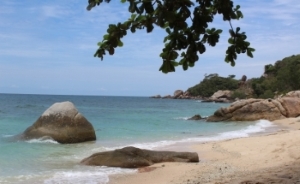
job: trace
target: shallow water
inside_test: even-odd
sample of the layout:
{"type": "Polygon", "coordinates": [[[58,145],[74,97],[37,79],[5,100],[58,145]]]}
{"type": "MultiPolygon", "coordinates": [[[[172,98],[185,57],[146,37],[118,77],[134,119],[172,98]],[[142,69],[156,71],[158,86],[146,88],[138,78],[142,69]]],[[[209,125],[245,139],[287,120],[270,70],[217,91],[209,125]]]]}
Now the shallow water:
{"type": "Polygon", "coordinates": [[[160,149],[167,146],[171,146],[177,143],[184,144],[190,142],[199,142],[214,141],[248,136],[255,133],[267,131],[273,125],[269,122],[263,120],[255,122],[229,122],[209,123],[204,121],[188,121],[187,118],[197,114],[205,117],[211,115],[217,109],[223,106],[227,106],[230,104],[202,103],[199,101],[189,100],[155,99],[144,97],[116,97],[94,96],[68,96],[46,95],[20,95],[0,94],[0,183],[99,183],[107,183],[109,179],[110,174],[135,172],[135,170],[101,167],[92,167],[82,166],[78,164],[82,159],[96,152],[110,150],[130,145],[147,149],[160,149]],[[26,141],[16,141],[11,137],[24,131],[28,127],[33,124],[38,117],[49,107],[54,103],[63,101],[70,101],[74,103],[77,108],[93,125],[96,132],[97,141],[85,143],[64,145],[48,139],[38,139],[26,141]]]}

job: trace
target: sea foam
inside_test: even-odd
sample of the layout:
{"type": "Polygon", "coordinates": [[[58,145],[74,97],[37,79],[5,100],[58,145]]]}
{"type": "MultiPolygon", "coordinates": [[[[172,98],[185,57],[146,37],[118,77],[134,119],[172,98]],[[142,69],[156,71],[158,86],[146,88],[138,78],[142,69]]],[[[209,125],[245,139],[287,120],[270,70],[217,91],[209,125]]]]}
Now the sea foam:
{"type": "Polygon", "coordinates": [[[136,169],[123,169],[119,168],[101,167],[83,167],[79,169],[75,169],[75,171],[62,171],[54,173],[54,174],[51,178],[44,180],[44,184],[55,184],[59,183],[68,184],[83,184],[81,183],[90,184],[105,184],[109,182],[109,175],[118,174],[126,174],[133,173],[137,171],[136,169]]]}
{"type": "MultiPolygon", "coordinates": [[[[225,132],[210,136],[200,137],[185,138],[180,140],[165,140],[154,142],[142,143],[138,143],[127,145],[128,146],[132,146],[137,147],[143,149],[150,149],[150,150],[164,147],[173,145],[177,143],[199,142],[208,142],[225,140],[237,138],[248,137],[252,134],[265,132],[268,128],[276,126],[271,122],[267,120],[257,120],[254,125],[250,125],[242,129],[238,130],[225,132]]],[[[120,146],[116,147],[105,147],[105,150],[109,151],[110,150],[119,149],[124,147],[126,146],[120,146]]]]}
{"type": "Polygon", "coordinates": [[[60,144],[58,142],[54,140],[49,137],[44,137],[36,139],[32,139],[25,141],[28,143],[45,143],[60,144]]]}

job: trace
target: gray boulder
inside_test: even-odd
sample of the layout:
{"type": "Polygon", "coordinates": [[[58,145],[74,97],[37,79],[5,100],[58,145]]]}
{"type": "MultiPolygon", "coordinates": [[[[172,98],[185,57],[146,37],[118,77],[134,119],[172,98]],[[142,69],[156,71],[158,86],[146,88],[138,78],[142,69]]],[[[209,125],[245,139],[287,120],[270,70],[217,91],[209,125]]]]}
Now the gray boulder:
{"type": "Polygon", "coordinates": [[[162,151],[154,151],[136,148],[134,147],[124,147],[126,148],[119,149],[112,151],[102,152],[96,153],[87,158],[83,159],[80,163],[84,165],[97,166],[119,167],[124,168],[137,168],[142,167],[149,166],[156,163],[167,162],[199,162],[198,154],[194,152],[184,152],[162,151]]]}
{"type": "Polygon", "coordinates": [[[24,131],[21,137],[25,139],[30,139],[46,137],[50,137],[56,141],[60,143],[76,143],[88,141],[92,141],[96,140],[96,137],[94,129],[91,123],[81,114],[77,110],[73,103],[66,101],[68,102],[55,103],[42,114],[35,123],[24,131]]]}

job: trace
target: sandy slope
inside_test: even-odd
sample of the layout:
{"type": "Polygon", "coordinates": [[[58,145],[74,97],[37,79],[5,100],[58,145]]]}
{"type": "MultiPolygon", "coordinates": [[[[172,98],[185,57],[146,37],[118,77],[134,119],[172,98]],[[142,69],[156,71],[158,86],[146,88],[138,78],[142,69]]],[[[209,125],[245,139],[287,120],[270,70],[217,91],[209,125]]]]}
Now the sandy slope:
{"type": "Polygon", "coordinates": [[[290,184],[295,183],[300,184],[300,118],[291,118],[287,119],[274,121],[277,124],[283,126],[281,131],[268,135],[264,135],[246,138],[235,139],[231,140],[191,145],[191,151],[197,151],[201,160],[198,164],[192,163],[167,163],[157,164],[148,168],[141,169],[139,173],[128,175],[115,175],[110,178],[110,184],[179,184],[184,183],[188,184],[219,183],[241,183],[245,184],[276,183],[285,183],[290,184]]]}

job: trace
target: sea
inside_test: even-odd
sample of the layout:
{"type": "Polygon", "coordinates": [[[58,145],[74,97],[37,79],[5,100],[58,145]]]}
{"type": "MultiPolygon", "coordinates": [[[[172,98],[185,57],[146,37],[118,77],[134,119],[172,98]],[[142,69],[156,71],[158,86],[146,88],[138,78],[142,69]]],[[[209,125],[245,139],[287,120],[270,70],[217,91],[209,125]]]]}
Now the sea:
{"type": "Polygon", "coordinates": [[[202,143],[250,136],[270,131],[275,131],[275,125],[266,120],[262,120],[250,122],[206,122],[205,119],[197,121],[187,119],[199,113],[203,118],[212,115],[218,108],[231,105],[227,103],[205,103],[198,100],[156,99],[145,97],[94,96],[43,95],[11,94],[0,94],[0,184],[7,184],[76,184],[107,184],[111,175],[117,174],[128,174],[137,172],[137,169],[126,169],[106,167],[84,166],[79,164],[81,160],[94,153],[117,149],[127,146],[133,146],[144,149],[157,150],[182,150],[182,146],[197,143],[202,143]],[[53,140],[43,138],[24,141],[15,139],[15,136],[21,133],[35,122],[42,113],[55,102],[71,101],[81,113],[92,123],[98,140],[90,142],[74,144],[60,144],[53,140]]]}

